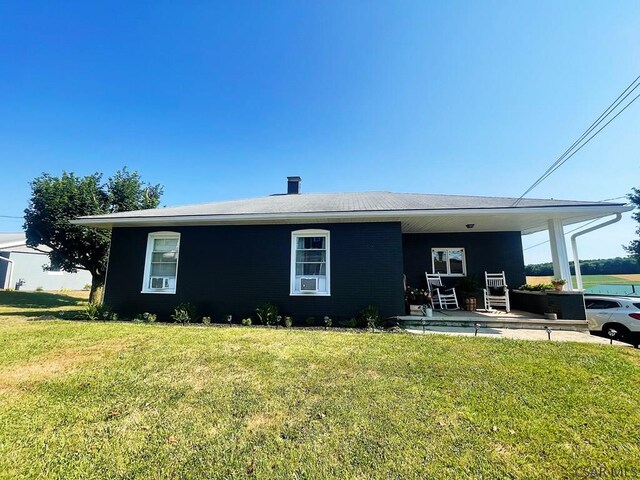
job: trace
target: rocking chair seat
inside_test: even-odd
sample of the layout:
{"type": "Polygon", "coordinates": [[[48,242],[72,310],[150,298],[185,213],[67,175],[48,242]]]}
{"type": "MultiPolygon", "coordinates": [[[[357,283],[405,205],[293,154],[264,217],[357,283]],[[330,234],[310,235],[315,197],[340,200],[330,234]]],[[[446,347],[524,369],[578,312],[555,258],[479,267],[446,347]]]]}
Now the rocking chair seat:
{"type": "Polygon", "coordinates": [[[426,273],[428,288],[432,296],[434,307],[438,309],[459,309],[459,306],[455,289],[444,286],[440,274],[430,274],[426,273]]]}
{"type": "Polygon", "coordinates": [[[507,313],[510,312],[509,290],[506,283],[506,279],[504,271],[500,273],[489,273],[485,271],[485,287],[484,291],[485,307],[486,310],[491,310],[495,307],[503,307],[507,313]]]}

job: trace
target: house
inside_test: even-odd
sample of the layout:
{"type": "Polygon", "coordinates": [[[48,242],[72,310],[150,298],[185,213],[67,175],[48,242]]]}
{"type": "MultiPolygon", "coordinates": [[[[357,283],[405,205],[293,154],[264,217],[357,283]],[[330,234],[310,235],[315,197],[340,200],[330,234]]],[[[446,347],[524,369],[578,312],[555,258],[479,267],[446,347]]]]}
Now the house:
{"type": "Polygon", "coordinates": [[[0,288],[32,291],[38,289],[50,291],[59,290],[82,290],[84,286],[91,283],[91,273],[81,270],[75,273],[52,269],[48,257],[49,248],[44,246],[34,249],[26,245],[26,236],[24,232],[16,233],[0,233],[0,288]]]}
{"type": "Polygon", "coordinates": [[[231,313],[237,318],[251,314],[258,305],[266,302],[275,303],[283,314],[301,318],[330,316],[335,319],[348,319],[370,304],[376,306],[382,316],[404,314],[403,273],[411,286],[423,285],[426,272],[440,272],[450,285],[465,276],[474,275],[481,280],[485,271],[505,271],[508,284],[517,287],[525,282],[521,235],[546,230],[550,231],[553,258],[559,274],[569,269],[563,229],[567,225],[628,211],[629,207],[619,203],[523,199],[515,207],[513,198],[374,192],[309,194],[301,193],[299,177],[288,177],[287,193],[258,198],[81,217],[76,224],[113,230],[105,289],[105,303],[121,314],[128,315],[149,311],[167,317],[179,303],[190,302],[197,306],[201,314],[217,317],[231,313]]]}

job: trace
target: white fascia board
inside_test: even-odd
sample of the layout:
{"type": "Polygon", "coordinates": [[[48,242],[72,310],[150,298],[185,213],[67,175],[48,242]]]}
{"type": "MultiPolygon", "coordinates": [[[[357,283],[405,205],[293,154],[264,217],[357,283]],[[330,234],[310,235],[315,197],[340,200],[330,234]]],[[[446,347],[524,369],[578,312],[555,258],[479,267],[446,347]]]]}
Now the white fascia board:
{"type": "Polygon", "coordinates": [[[291,221],[345,219],[381,219],[385,221],[396,221],[406,217],[427,216],[455,216],[472,215],[476,216],[493,215],[520,215],[548,213],[550,218],[560,218],[572,214],[592,214],[594,218],[609,214],[620,213],[632,210],[633,206],[621,205],[591,205],[589,206],[565,206],[493,208],[459,209],[402,210],[338,212],[313,212],[291,213],[247,214],[181,215],[169,216],[109,217],[81,218],[71,221],[72,224],[105,228],[117,226],[201,225],[253,223],[263,221],[278,221],[282,222],[291,221]]]}
{"type": "Polygon", "coordinates": [[[4,244],[0,244],[0,250],[6,250],[15,248],[19,247],[23,247],[26,246],[26,242],[22,241],[24,242],[12,242],[4,244]]]}

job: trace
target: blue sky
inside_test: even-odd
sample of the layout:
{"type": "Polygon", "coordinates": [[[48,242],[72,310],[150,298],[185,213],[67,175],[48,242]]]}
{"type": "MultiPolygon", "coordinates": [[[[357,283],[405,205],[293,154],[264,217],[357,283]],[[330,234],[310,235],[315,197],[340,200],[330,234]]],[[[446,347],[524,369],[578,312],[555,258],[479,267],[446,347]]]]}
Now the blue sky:
{"type": "MultiPolygon", "coordinates": [[[[145,180],[165,185],[163,204],[170,205],[251,197],[284,191],[286,175],[301,175],[305,192],[388,190],[400,192],[519,196],[640,72],[640,2],[281,2],[23,2],[0,2],[0,161],[3,166],[1,215],[21,215],[29,199],[29,181],[42,172],[111,173],[125,165],[140,172],[145,180]]],[[[597,137],[529,196],[597,200],[619,197],[640,186],[640,99],[597,137]]],[[[617,256],[634,236],[634,222],[627,216],[621,223],[580,239],[583,258],[617,256]]],[[[525,250],[528,263],[549,260],[548,245],[525,250]]],[[[0,231],[20,230],[21,220],[0,218],[0,231]]],[[[545,236],[525,237],[525,247],[545,240],[545,236]]]]}

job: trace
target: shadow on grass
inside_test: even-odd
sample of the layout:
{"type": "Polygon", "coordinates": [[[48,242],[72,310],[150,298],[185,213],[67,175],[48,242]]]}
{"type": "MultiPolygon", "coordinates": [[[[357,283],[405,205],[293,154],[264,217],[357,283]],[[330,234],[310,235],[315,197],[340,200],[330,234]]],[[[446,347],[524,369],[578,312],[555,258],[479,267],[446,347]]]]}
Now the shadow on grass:
{"type": "Polygon", "coordinates": [[[34,316],[51,315],[59,316],[63,311],[65,316],[71,316],[72,313],[84,310],[87,301],[83,298],[79,298],[61,293],[4,291],[0,293],[0,316],[26,316],[30,317],[34,316]]]}

